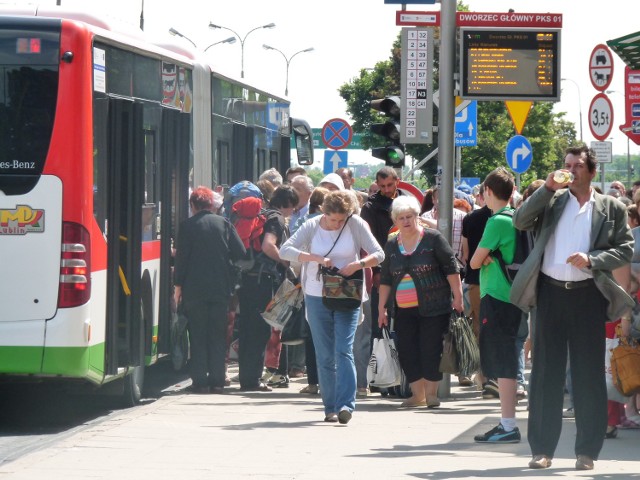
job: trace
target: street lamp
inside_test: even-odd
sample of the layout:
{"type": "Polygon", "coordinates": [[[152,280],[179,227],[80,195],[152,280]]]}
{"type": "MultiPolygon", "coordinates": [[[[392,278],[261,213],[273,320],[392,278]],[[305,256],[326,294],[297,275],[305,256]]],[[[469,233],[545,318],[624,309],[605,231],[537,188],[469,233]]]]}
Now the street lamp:
{"type": "Polygon", "coordinates": [[[573,79],[567,78],[561,78],[561,81],[567,81],[571,82],[576,86],[578,94],[579,106],[579,121],[580,141],[583,142],[582,114],[582,110],[581,105],[582,105],[581,98],[580,88],[577,82],[576,83],[573,79]]]}
{"type": "Polygon", "coordinates": [[[237,37],[233,36],[217,42],[215,42],[213,43],[204,49],[204,53],[205,52],[210,48],[213,46],[220,44],[226,43],[231,44],[235,43],[237,39],[235,38],[237,37]]]}
{"type": "Polygon", "coordinates": [[[209,28],[216,29],[225,29],[230,31],[240,40],[241,44],[241,78],[244,78],[244,47],[245,41],[249,34],[256,30],[263,28],[268,28],[270,29],[276,27],[275,23],[271,23],[253,28],[242,37],[235,31],[230,28],[214,24],[210,21],[209,28]]]}
{"type": "Polygon", "coordinates": [[[278,52],[282,55],[285,60],[286,64],[286,77],[285,92],[285,96],[288,96],[288,89],[289,69],[290,63],[293,58],[297,55],[301,53],[310,52],[315,49],[312,47],[296,52],[288,58],[286,56],[282,51],[278,49],[265,44],[263,44],[263,48],[267,50],[273,50],[278,52]]]}
{"type": "Polygon", "coordinates": [[[170,27],[169,32],[172,36],[176,36],[181,37],[187,40],[188,41],[197,49],[197,47],[195,43],[190,39],[175,29],[170,27]]]}
{"type": "MultiPolygon", "coordinates": [[[[627,184],[626,188],[631,189],[631,171],[630,148],[630,138],[623,128],[623,131],[627,137],[627,184]]],[[[606,90],[605,93],[608,94],[617,93],[626,98],[624,94],[616,90],[606,90]]]]}

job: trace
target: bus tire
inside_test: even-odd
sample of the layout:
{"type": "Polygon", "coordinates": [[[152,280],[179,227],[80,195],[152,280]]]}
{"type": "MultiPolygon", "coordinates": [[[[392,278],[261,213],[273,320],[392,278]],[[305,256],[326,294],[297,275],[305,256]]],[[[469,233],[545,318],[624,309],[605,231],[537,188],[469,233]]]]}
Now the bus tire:
{"type": "Polygon", "coordinates": [[[139,365],[130,367],[128,373],[124,378],[124,389],[122,399],[123,406],[126,408],[135,406],[139,404],[141,399],[144,386],[145,368],[145,341],[147,317],[151,315],[151,306],[147,299],[148,295],[143,294],[145,289],[143,286],[143,293],[140,304],[140,331],[139,340],[140,344],[139,349],[140,354],[139,365]]]}

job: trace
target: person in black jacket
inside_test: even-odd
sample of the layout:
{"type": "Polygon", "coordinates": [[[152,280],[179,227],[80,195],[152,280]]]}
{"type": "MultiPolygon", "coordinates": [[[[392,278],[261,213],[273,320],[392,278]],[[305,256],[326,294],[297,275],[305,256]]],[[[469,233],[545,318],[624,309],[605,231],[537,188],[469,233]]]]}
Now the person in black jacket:
{"type": "MultiPolygon", "coordinates": [[[[385,166],[380,169],[376,174],[376,183],[378,187],[378,191],[371,195],[362,208],[360,214],[361,218],[367,222],[379,245],[384,248],[387,241],[390,230],[393,226],[390,212],[392,203],[395,198],[402,195],[402,192],[397,188],[400,180],[395,170],[391,167],[385,166]]],[[[373,272],[373,284],[371,292],[372,337],[380,337],[381,333],[376,320],[378,317],[378,304],[380,280],[380,267],[372,268],[373,272]]]]}
{"type": "Polygon", "coordinates": [[[191,354],[189,366],[192,383],[191,390],[195,393],[223,393],[225,381],[225,369],[227,318],[227,306],[233,285],[230,274],[230,261],[237,261],[245,255],[245,248],[234,227],[222,217],[213,213],[214,197],[211,189],[204,187],[197,187],[190,196],[190,204],[193,216],[181,223],[177,238],[174,277],[175,287],[174,294],[176,305],[182,302],[188,320],[191,354]]]}

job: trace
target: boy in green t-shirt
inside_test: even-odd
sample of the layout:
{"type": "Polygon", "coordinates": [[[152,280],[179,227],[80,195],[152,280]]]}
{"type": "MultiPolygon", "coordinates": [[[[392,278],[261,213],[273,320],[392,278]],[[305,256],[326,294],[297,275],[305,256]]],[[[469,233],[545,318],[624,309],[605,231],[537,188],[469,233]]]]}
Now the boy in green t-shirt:
{"type": "Polygon", "coordinates": [[[488,220],[480,242],[470,262],[471,268],[480,269],[480,289],[481,295],[480,318],[480,352],[482,371],[487,378],[497,378],[500,395],[501,411],[501,419],[500,424],[484,434],[475,436],[475,441],[482,443],[517,443],[522,438],[516,423],[515,415],[518,362],[517,352],[515,343],[522,313],[520,309],[509,302],[510,284],[502,271],[499,262],[492,257],[491,253],[496,250],[500,251],[504,260],[508,265],[513,260],[516,238],[515,229],[509,216],[499,214],[509,208],[509,201],[513,192],[514,184],[513,176],[504,168],[500,167],[491,172],[484,181],[485,192],[484,196],[487,206],[491,209],[493,214],[488,220]]]}

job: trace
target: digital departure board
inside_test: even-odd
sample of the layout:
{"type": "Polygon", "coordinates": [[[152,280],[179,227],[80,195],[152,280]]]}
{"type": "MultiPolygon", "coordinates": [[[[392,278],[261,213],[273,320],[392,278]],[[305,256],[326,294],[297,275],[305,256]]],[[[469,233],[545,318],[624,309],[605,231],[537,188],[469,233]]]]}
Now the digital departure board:
{"type": "Polygon", "coordinates": [[[461,57],[462,98],[481,100],[509,100],[558,101],[560,97],[560,29],[509,29],[463,28],[461,32],[461,57]]]}

